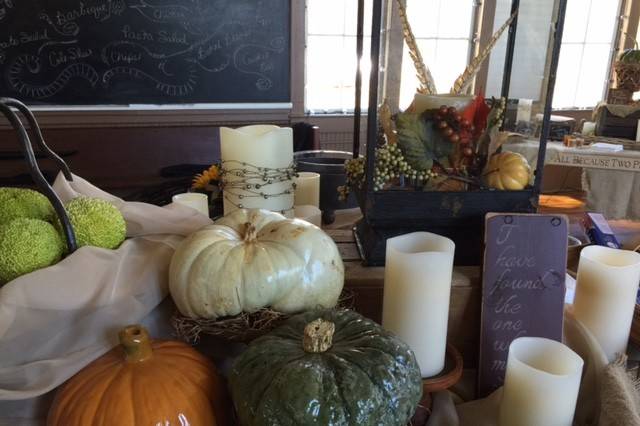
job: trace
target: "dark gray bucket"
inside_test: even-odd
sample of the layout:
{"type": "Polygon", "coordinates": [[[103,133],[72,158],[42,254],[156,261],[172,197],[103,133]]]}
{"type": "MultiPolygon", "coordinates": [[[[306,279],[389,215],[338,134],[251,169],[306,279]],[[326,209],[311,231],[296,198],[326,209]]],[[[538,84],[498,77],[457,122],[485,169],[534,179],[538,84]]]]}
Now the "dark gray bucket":
{"type": "Polygon", "coordinates": [[[335,219],[335,210],[353,208],[358,206],[356,199],[353,193],[344,201],[339,200],[339,195],[337,191],[337,187],[345,184],[346,178],[344,164],[345,160],[352,158],[352,154],[344,151],[316,150],[295,152],[294,157],[297,164],[297,170],[301,172],[315,172],[320,174],[320,208],[322,211],[322,217],[323,223],[328,224],[333,223],[335,219]]]}

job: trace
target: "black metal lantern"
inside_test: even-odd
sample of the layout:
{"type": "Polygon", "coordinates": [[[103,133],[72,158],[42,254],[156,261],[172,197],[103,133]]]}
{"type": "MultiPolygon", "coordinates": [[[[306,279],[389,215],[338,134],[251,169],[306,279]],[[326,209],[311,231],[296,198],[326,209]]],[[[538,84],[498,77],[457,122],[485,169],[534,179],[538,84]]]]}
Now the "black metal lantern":
{"type": "MultiPolygon", "coordinates": [[[[547,69],[547,80],[539,142],[538,158],[533,184],[522,190],[506,191],[483,189],[466,191],[383,190],[374,191],[375,150],[378,136],[379,74],[383,0],[373,0],[373,10],[371,38],[371,70],[369,86],[365,178],[363,187],[357,194],[363,216],[354,229],[361,255],[367,265],[384,265],[386,239],[412,231],[427,231],[450,237],[456,244],[456,265],[478,265],[482,262],[483,226],[485,215],[490,212],[530,213],[537,211],[549,128],[552,102],[567,0],[559,0],[552,16],[553,23],[550,35],[551,54],[547,69]]],[[[502,84],[502,97],[508,99],[515,46],[518,21],[516,16],[509,26],[502,84]]],[[[354,128],[354,159],[359,155],[360,80],[356,78],[356,116],[354,128]]],[[[359,0],[358,20],[358,65],[362,54],[362,17],[364,12],[363,1],[359,0]]],[[[512,14],[520,8],[520,0],[513,0],[511,7],[512,14]]]]}

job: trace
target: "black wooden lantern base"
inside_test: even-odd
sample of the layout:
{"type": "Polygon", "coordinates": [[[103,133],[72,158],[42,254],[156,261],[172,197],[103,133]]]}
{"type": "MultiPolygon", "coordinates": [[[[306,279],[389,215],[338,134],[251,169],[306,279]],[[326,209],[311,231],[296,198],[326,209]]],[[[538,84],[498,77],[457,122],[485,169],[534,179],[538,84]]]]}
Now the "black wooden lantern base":
{"type": "Polygon", "coordinates": [[[482,265],[483,249],[484,223],[486,213],[531,213],[537,211],[538,199],[537,193],[532,189],[518,191],[501,191],[489,190],[458,192],[385,191],[367,194],[367,204],[362,192],[358,197],[364,217],[355,225],[354,232],[360,254],[366,266],[383,266],[385,261],[386,240],[396,236],[418,231],[432,232],[452,239],[456,245],[454,264],[459,265],[482,265]]]}

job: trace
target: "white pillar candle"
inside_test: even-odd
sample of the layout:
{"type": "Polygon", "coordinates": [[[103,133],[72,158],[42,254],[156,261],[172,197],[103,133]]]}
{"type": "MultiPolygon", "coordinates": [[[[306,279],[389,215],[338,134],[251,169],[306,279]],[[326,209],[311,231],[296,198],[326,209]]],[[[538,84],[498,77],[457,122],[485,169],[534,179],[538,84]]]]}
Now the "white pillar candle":
{"type": "Polygon", "coordinates": [[[224,198],[223,202],[225,215],[238,208],[257,208],[280,212],[292,215],[294,201],[293,174],[287,177],[287,169],[293,165],[293,138],[292,129],[269,125],[255,125],[233,129],[224,127],[220,128],[223,190],[224,198]]]}
{"type": "Polygon", "coordinates": [[[521,337],[512,341],[509,350],[505,380],[499,414],[499,426],[539,426],[543,425],[566,426],[572,425],[580,385],[583,362],[582,358],[562,343],[549,339],[537,337],[521,337]]]}
{"type": "Polygon", "coordinates": [[[320,190],[320,174],[312,172],[298,172],[298,176],[295,180],[296,185],[295,192],[295,205],[310,205],[319,208],[320,190]]]}
{"type": "Polygon", "coordinates": [[[463,110],[470,104],[473,99],[473,96],[463,96],[446,94],[432,95],[428,95],[416,93],[414,97],[413,106],[413,112],[417,113],[421,113],[429,109],[437,109],[444,105],[450,107],[454,107],[459,110],[463,110]]]}
{"type": "Polygon", "coordinates": [[[172,196],[172,202],[179,204],[189,207],[196,210],[202,214],[208,217],[209,215],[208,197],[206,194],[198,193],[185,193],[172,196]]]}
{"type": "Polygon", "coordinates": [[[632,251],[614,249],[606,247],[593,245],[585,248],[581,251],[579,263],[574,304],[574,310],[576,318],[589,329],[600,344],[609,361],[614,361],[617,354],[625,354],[627,347],[640,278],[640,254],[632,251]]]}
{"type": "Polygon", "coordinates": [[[411,347],[414,352],[423,377],[431,377],[437,374],[444,368],[450,294],[455,244],[449,239],[429,232],[416,232],[388,239],[386,243],[385,273],[383,307],[383,327],[396,334],[411,347]]]}
{"type": "Polygon", "coordinates": [[[295,218],[304,220],[313,224],[321,228],[321,211],[317,207],[309,205],[296,205],[294,209],[295,214],[295,218]]]}
{"type": "Polygon", "coordinates": [[[584,135],[588,135],[591,136],[595,135],[596,124],[595,122],[586,121],[583,125],[581,133],[584,135]]]}

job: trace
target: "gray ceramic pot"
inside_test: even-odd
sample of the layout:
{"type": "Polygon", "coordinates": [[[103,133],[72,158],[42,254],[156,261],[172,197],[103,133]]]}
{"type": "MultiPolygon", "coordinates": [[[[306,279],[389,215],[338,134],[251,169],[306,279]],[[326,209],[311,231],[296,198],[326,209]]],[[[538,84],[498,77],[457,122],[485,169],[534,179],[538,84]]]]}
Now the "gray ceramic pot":
{"type": "Polygon", "coordinates": [[[335,219],[335,210],[351,208],[357,207],[357,203],[353,193],[349,195],[348,199],[344,201],[339,200],[339,195],[337,191],[337,187],[345,184],[346,178],[344,164],[345,160],[352,158],[352,154],[344,151],[316,150],[295,152],[294,157],[297,164],[297,170],[301,172],[315,172],[320,174],[320,208],[322,211],[322,217],[323,223],[328,224],[332,223],[335,219]]]}

